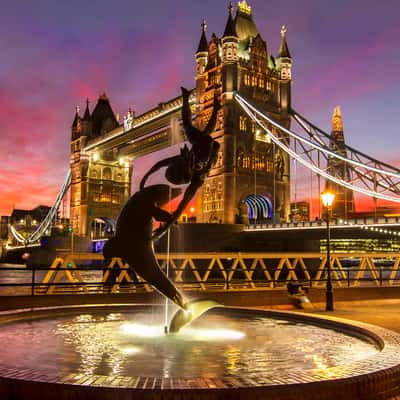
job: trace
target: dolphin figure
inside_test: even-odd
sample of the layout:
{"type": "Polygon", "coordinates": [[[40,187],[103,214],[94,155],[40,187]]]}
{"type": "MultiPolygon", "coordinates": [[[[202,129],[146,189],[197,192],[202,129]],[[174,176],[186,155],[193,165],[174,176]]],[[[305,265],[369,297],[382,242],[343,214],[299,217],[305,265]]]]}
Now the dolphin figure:
{"type": "Polygon", "coordinates": [[[134,194],[127,202],[124,206],[117,220],[115,237],[111,238],[105,245],[103,249],[103,254],[106,260],[115,257],[119,257],[125,260],[133,270],[162,294],[168,298],[181,308],[185,308],[185,301],[182,295],[164,273],[161,269],[155,255],[152,238],[153,226],[153,219],[163,222],[168,221],[171,217],[170,213],[160,208],[170,200],[176,198],[181,193],[181,189],[177,188],[173,188],[164,184],[159,184],[146,187],[134,194]]]}

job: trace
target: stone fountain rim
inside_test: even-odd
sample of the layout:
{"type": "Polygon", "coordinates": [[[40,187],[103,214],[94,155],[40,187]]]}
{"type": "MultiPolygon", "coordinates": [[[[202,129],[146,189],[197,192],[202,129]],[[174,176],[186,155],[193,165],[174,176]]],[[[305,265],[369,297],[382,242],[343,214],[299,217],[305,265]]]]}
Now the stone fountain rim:
{"type": "MultiPolygon", "coordinates": [[[[142,398],[145,393],[166,393],[179,392],[198,393],[216,390],[220,393],[234,389],[237,394],[244,390],[255,394],[260,391],[275,399],[275,394],[291,390],[300,390],[308,396],[315,392],[324,392],[324,399],[337,398],[337,389],[333,390],[331,398],[326,392],[326,388],[339,385],[341,389],[346,388],[346,395],[354,398],[369,399],[372,393],[392,392],[398,390],[396,382],[400,382],[400,334],[371,324],[330,316],[312,315],[304,313],[241,307],[223,307],[227,310],[241,312],[248,311],[254,314],[312,324],[340,331],[361,338],[367,338],[378,346],[379,352],[366,359],[325,369],[317,369],[281,374],[271,381],[254,376],[250,373],[243,377],[204,378],[200,377],[188,378],[128,377],[125,376],[109,377],[98,375],[70,374],[66,377],[55,374],[41,374],[36,371],[12,368],[0,361],[0,392],[3,385],[21,384],[25,385],[30,383],[35,386],[45,383],[47,385],[66,388],[84,385],[86,391],[108,390],[135,393],[142,398]],[[362,396],[360,390],[365,392],[362,396]]],[[[155,307],[148,304],[115,304],[74,305],[26,308],[0,312],[0,325],[30,319],[43,318],[47,316],[54,316],[54,312],[65,314],[83,311],[101,311],[113,308],[127,309],[155,307]]],[[[301,399],[306,397],[296,397],[301,399]]]]}

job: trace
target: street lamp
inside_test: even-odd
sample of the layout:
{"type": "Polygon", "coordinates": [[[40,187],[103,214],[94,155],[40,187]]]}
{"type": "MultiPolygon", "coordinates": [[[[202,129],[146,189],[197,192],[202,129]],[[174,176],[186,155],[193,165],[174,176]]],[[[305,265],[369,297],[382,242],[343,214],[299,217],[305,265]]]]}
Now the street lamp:
{"type": "Polygon", "coordinates": [[[326,295],[326,311],[334,311],[333,302],[333,295],[331,275],[331,269],[330,246],[330,228],[329,223],[332,207],[334,201],[335,195],[329,191],[325,191],[325,192],[321,194],[321,197],[323,205],[326,209],[326,215],[327,237],[327,272],[326,295]]]}

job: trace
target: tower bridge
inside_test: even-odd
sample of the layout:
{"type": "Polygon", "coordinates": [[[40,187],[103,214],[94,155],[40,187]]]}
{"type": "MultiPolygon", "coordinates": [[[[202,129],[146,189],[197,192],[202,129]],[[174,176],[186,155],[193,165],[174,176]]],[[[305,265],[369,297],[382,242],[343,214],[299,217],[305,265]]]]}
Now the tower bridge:
{"type": "MultiPolygon", "coordinates": [[[[205,20],[201,26],[200,39],[193,60],[195,79],[191,102],[194,124],[203,129],[211,115],[214,95],[218,96],[221,105],[212,137],[220,144],[218,159],[197,195],[196,220],[202,223],[261,223],[276,226],[289,223],[291,219],[291,182],[295,182],[297,165],[301,165],[312,171],[321,186],[320,180],[336,192],[338,201],[334,210],[336,217],[348,217],[355,211],[353,191],[358,191],[371,197],[400,202],[400,170],[345,145],[340,110],[335,109],[332,134],[326,133],[297,112],[291,103],[292,77],[292,59],[287,40],[287,29],[282,26],[280,48],[274,55],[256,26],[251,7],[246,0],[240,0],[235,10],[230,6],[222,35],[207,34],[205,20]],[[290,126],[296,121],[296,131],[290,126]]],[[[70,171],[49,216],[41,227],[28,238],[21,237],[15,230],[14,236],[19,243],[35,242],[46,230],[69,186],[70,190],[70,220],[74,233],[81,236],[90,236],[102,220],[107,230],[107,224],[117,218],[120,209],[131,194],[133,160],[185,141],[180,119],[183,98],[178,96],[164,102],[140,115],[129,109],[122,122],[117,119],[106,94],[102,94],[91,112],[88,101],[83,116],[77,108],[71,131],[71,148],[70,171]]]]}
{"type": "MultiPolygon", "coordinates": [[[[244,214],[251,194],[256,202],[264,202],[264,219],[274,215],[278,219],[287,219],[290,212],[290,173],[289,156],[273,145],[240,110],[240,106],[234,100],[234,92],[240,93],[285,127],[290,127],[291,58],[286,39],[286,29],[282,30],[281,45],[277,57],[272,57],[254,22],[250,6],[243,0],[238,3],[236,13],[230,7],[222,37],[217,37],[214,33],[207,39],[205,22],[203,22],[199,43],[194,59],[196,72],[192,106],[195,116],[195,123],[201,128],[206,124],[211,114],[214,94],[218,96],[222,106],[217,119],[216,129],[211,136],[221,144],[217,162],[197,196],[197,210],[196,217],[198,222],[211,222],[234,223],[244,214]]],[[[82,235],[89,235],[93,218],[106,216],[115,218],[120,207],[128,199],[132,173],[131,159],[156,151],[184,140],[183,133],[179,128],[174,142],[172,134],[179,118],[182,101],[180,97],[162,103],[157,107],[137,117],[130,111],[121,126],[117,124],[108,99],[103,94],[91,114],[87,106],[82,119],[77,111],[72,129],[71,152],[71,220],[75,231],[82,235]]]]}

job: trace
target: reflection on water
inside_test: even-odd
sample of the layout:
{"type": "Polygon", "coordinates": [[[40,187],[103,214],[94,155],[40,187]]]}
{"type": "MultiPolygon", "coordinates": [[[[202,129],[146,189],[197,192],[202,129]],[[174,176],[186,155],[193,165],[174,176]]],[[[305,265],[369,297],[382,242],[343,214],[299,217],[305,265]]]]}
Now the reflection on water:
{"type": "MultiPolygon", "coordinates": [[[[37,286],[43,281],[43,279],[47,272],[46,270],[36,269],[35,270],[27,269],[24,264],[10,264],[0,263],[0,295],[25,295],[31,293],[32,278],[37,286]]],[[[102,271],[95,270],[79,271],[83,281],[87,283],[99,283],[102,279],[102,271]]],[[[61,277],[60,282],[69,282],[65,275],[61,277]]]]}
{"type": "Polygon", "coordinates": [[[2,326],[0,330],[0,342],[2,346],[1,363],[13,366],[68,373],[74,372],[87,374],[171,377],[218,377],[251,373],[262,376],[295,370],[322,369],[369,357],[378,351],[373,345],[338,332],[314,326],[261,317],[243,316],[229,317],[217,312],[210,311],[178,335],[164,336],[162,324],[163,316],[149,313],[123,313],[83,314],[58,318],[27,321],[2,326]]]}

